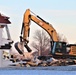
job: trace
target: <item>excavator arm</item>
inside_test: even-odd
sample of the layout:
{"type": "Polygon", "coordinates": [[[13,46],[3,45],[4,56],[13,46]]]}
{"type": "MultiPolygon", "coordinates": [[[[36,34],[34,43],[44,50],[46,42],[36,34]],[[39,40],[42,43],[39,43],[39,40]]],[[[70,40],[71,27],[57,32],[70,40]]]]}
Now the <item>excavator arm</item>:
{"type": "Polygon", "coordinates": [[[24,45],[29,53],[30,52],[33,51],[29,48],[28,44],[29,40],[28,41],[29,36],[30,26],[30,21],[33,21],[34,22],[46,31],[49,35],[52,40],[53,41],[51,44],[52,44],[53,47],[53,43],[54,41],[55,42],[58,42],[57,32],[56,31],[51,24],[50,24],[37,15],[35,15],[32,11],[31,13],[30,9],[27,9],[25,13],[24,13],[22,26],[20,40],[20,42],[15,43],[15,47],[20,54],[23,54],[23,48],[20,48],[19,45],[23,45],[20,47],[24,47],[22,46],[24,45]]]}
{"type": "MultiPolygon", "coordinates": [[[[24,14],[22,27],[20,39],[20,43],[19,44],[19,42],[15,44],[15,47],[21,55],[23,53],[23,49],[18,47],[20,46],[19,45],[21,44],[22,46],[21,47],[25,46],[28,52],[29,52],[33,51],[29,48],[28,44],[29,40],[28,41],[29,36],[30,26],[30,21],[33,21],[34,22],[46,31],[49,35],[52,40],[51,45],[51,53],[54,54],[55,54],[55,52],[56,48],[58,52],[59,49],[60,49],[59,43],[62,47],[63,45],[64,47],[65,43],[59,42],[58,39],[56,30],[54,29],[52,25],[47,22],[37,15],[35,15],[32,11],[31,13],[30,8],[29,10],[28,8],[24,14]],[[58,45],[59,48],[57,49],[56,47],[58,45]],[[21,51],[21,52],[20,53],[20,51],[21,51]]],[[[63,50],[62,49],[62,51],[63,51],[63,50]]]]}
{"type": "Polygon", "coordinates": [[[33,21],[34,22],[42,28],[49,34],[51,39],[54,41],[58,41],[56,30],[54,29],[52,25],[47,22],[37,15],[36,15],[29,10],[31,9],[27,9],[25,13],[24,14],[22,26],[20,39],[20,43],[18,41],[15,45],[16,50],[17,49],[20,54],[22,54],[23,53],[21,49],[23,48],[19,49],[19,47],[18,47],[21,43],[22,46],[23,44],[26,48],[28,52],[31,52],[31,50],[27,44],[28,44],[29,40],[28,41],[30,29],[30,21],[33,21]],[[18,45],[18,44],[19,44],[19,45],[18,45]]]}

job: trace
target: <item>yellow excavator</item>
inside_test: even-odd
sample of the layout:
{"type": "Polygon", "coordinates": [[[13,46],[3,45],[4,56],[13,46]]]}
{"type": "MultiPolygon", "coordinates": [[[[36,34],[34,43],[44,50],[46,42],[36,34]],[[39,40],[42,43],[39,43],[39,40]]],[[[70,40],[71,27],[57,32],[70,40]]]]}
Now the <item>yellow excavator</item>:
{"type": "Polygon", "coordinates": [[[16,42],[15,45],[15,47],[19,53],[24,55],[24,49],[23,51],[24,48],[22,47],[25,47],[29,53],[30,52],[32,51],[28,45],[29,40],[28,40],[30,29],[30,21],[33,21],[34,22],[42,28],[49,34],[50,38],[51,39],[53,40],[49,42],[51,42],[51,46],[50,55],[51,55],[55,58],[59,59],[60,58],[72,58],[70,59],[75,58],[76,58],[76,44],[68,44],[67,46],[66,42],[61,42],[58,40],[58,36],[57,32],[52,25],[44,20],[39,16],[35,14],[29,9],[27,9],[25,13],[24,12],[22,27],[21,31],[20,42],[16,42]]]}

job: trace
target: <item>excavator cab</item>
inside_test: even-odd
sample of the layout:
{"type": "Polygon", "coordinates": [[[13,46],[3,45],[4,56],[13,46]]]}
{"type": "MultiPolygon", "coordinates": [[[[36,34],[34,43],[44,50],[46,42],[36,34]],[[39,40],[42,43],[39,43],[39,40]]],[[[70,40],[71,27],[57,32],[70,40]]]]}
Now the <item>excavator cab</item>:
{"type": "Polygon", "coordinates": [[[53,44],[51,50],[51,54],[55,55],[56,54],[63,54],[67,53],[66,46],[66,42],[53,42],[53,44]]]}

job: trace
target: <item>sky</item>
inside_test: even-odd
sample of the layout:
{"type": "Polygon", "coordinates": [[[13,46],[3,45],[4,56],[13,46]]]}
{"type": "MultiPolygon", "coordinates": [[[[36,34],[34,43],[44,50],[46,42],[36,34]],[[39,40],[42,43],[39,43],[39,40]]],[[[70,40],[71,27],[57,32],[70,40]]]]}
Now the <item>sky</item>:
{"type": "MultiPolygon", "coordinates": [[[[4,14],[5,15],[10,17],[11,24],[9,25],[10,35],[11,33],[11,38],[15,41],[19,41],[19,39],[22,23],[23,19],[23,15],[27,8],[28,10],[28,8],[36,14],[38,15],[51,24],[52,24],[52,25],[56,30],[59,33],[65,36],[67,39],[69,43],[76,43],[76,33],[75,35],[76,29],[76,0],[0,0],[0,13],[4,14]]],[[[32,36],[37,29],[40,29],[40,27],[34,23],[32,21],[31,23],[31,28],[30,37],[32,37],[32,36]]]]}

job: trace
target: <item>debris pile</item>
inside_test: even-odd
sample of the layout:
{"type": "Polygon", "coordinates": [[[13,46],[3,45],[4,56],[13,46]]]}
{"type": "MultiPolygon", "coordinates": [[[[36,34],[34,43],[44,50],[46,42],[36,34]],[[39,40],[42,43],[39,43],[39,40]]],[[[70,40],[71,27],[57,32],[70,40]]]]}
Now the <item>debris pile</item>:
{"type": "Polygon", "coordinates": [[[46,60],[47,59],[41,59],[44,57],[39,58],[41,57],[35,57],[34,59],[28,60],[23,60],[17,63],[16,63],[13,65],[11,66],[19,66],[24,67],[22,66],[27,67],[36,67],[40,66],[38,67],[42,66],[40,67],[53,66],[61,66],[74,65],[76,64],[76,61],[72,60],[74,61],[67,59],[68,60],[62,59],[58,59],[58,60],[53,58],[53,57],[50,58],[46,60]]]}

